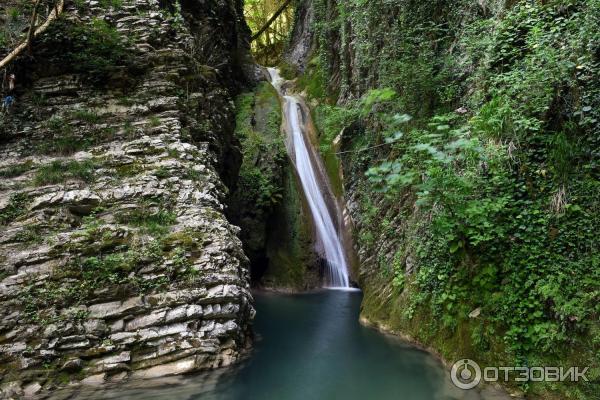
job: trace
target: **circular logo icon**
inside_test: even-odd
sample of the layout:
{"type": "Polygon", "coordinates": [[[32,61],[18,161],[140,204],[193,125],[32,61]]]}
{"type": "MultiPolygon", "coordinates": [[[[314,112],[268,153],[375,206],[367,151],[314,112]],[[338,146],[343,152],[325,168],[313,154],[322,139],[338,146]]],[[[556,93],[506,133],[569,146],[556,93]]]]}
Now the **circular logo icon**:
{"type": "Polygon", "coordinates": [[[451,372],[451,378],[454,385],[460,389],[467,390],[474,388],[480,383],[482,376],[482,372],[480,367],[475,361],[468,359],[458,360],[452,367],[451,372]]]}

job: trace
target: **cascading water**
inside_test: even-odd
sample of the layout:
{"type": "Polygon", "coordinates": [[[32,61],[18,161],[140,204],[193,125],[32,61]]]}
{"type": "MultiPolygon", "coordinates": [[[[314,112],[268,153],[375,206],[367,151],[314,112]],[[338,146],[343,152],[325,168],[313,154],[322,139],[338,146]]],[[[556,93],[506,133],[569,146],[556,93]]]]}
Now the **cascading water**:
{"type": "Polygon", "coordinates": [[[346,255],[340,237],[320,186],[318,176],[316,171],[323,170],[319,159],[315,154],[312,158],[305,134],[305,125],[301,122],[302,110],[302,100],[298,97],[284,94],[282,88],[283,80],[276,69],[268,68],[272,83],[284,100],[284,114],[287,125],[287,132],[289,136],[289,144],[288,151],[295,162],[295,167],[298,175],[314,221],[318,238],[322,244],[324,255],[327,265],[327,278],[329,286],[335,288],[350,288],[346,255]]]}

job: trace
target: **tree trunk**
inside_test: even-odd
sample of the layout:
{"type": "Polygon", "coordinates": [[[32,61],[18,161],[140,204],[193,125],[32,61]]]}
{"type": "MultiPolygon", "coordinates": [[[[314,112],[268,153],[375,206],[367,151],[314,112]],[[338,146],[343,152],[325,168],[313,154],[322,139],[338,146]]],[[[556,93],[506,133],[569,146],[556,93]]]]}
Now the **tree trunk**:
{"type": "Polygon", "coordinates": [[[270,26],[279,16],[287,7],[291,2],[291,0],[286,0],[284,4],[279,8],[267,22],[257,33],[252,36],[251,41],[251,42],[255,40],[270,27],[270,26]]]}
{"type": "Polygon", "coordinates": [[[31,46],[33,39],[35,28],[37,18],[38,10],[40,3],[41,0],[36,0],[36,2],[34,6],[31,19],[30,26],[27,37],[27,45],[29,53],[31,54],[31,46]]]}
{"type": "MultiPolygon", "coordinates": [[[[0,61],[0,69],[5,67],[25,50],[30,44],[33,39],[43,33],[50,25],[62,12],[64,8],[64,0],[59,0],[54,10],[50,14],[45,22],[38,28],[32,32],[30,31],[26,40],[23,42],[7,55],[4,59],[0,61]]],[[[36,4],[36,9],[39,2],[39,0],[36,4]]],[[[34,15],[36,12],[34,9],[34,15]]]]}

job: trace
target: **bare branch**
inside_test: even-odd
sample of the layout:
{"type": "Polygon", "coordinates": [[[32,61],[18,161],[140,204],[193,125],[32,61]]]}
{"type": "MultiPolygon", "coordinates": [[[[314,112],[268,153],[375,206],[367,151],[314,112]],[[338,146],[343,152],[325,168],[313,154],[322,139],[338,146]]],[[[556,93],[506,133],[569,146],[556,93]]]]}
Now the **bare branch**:
{"type": "Polygon", "coordinates": [[[258,32],[251,37],[251,42],[255,40],[270,27],[270,26],[280,15],[287,7],[291,2],[291,0],[286,0],[284,4],[279,8],[267,22],[258,32]]]}
{"type": "MultiPolygon", "coordinates": [[[[38,28],[33,31],[28,33],[28,38],[7,55],[4,59],[0,61],[0,68],[4,68],[27,48],[33,39],[43,33],[58,16],[63,12],[64,6],[64,0],[59,0],[54,9],[50,14],[45,22],[38,28]]],[[[34,11],[34,15],[38,12],[34,11]]]]}
{"type": "Polygon", "coordinates": [[[41,0],[36,0],[36,2],[34,6],[31,19],[30,26],[27,37],[27,46],[30,53],[31,53],[31,46],[33,39],[37,17],[39,5],[41,0]]]}

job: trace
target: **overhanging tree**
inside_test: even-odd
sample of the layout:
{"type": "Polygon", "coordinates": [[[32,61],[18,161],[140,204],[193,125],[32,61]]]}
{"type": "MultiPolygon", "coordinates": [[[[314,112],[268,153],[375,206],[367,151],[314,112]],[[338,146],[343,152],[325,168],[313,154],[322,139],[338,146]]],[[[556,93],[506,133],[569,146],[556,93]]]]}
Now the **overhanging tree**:
{"type": "Polygon", "coordinates": [[[52,4],[44,22],[39,25],[39,11],[41,3],[41,0],[36,0],[35,4],[34,4],[27,33],[27,35],[24,40],[5,56],[0,62],[0,69],[4,68],[27,49],[31,50],[31,44],[35,38],[45,32],[52,22],[58,18],[62,13],[64,9],[64,0],[59,0],[52,4]]]}

